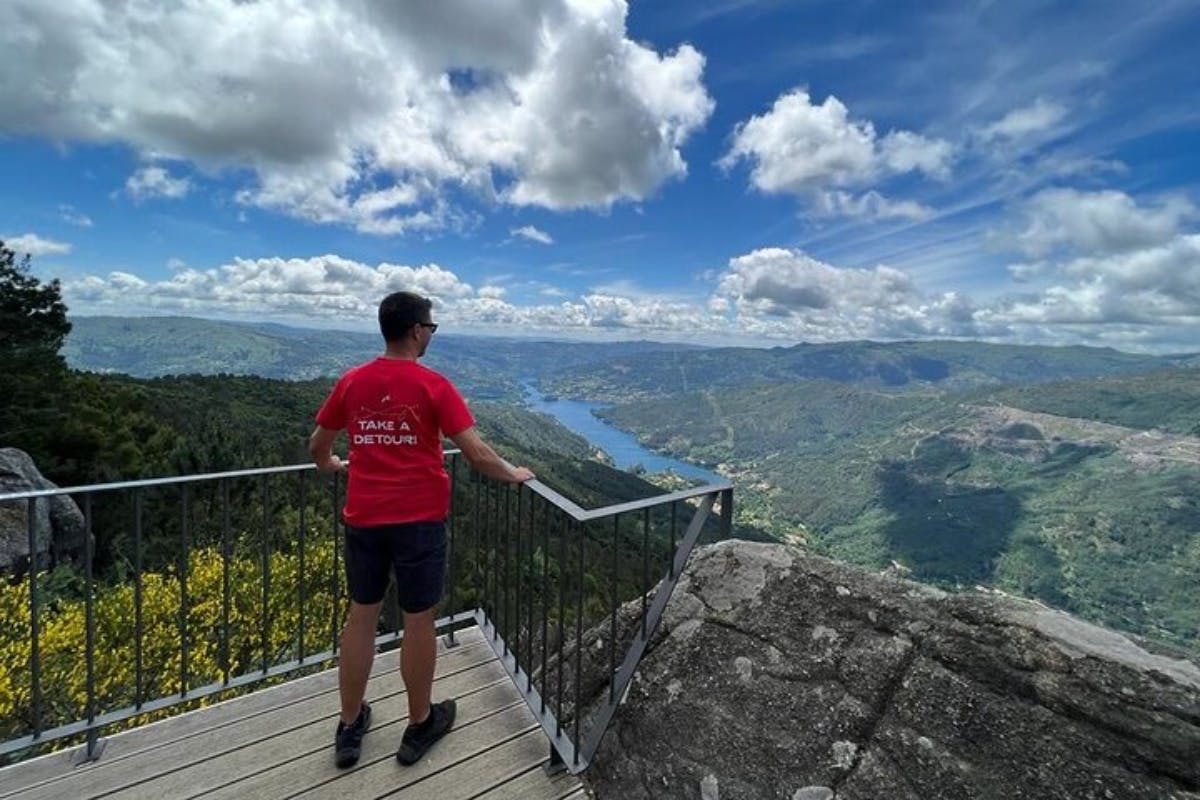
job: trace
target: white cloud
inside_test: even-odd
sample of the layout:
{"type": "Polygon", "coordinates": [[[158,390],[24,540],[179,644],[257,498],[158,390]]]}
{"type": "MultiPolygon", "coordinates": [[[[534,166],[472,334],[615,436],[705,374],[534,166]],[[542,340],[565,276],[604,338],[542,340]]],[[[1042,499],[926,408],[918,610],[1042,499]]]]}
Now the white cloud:
{"type": "Polygon", "coordinates": [[[528,225],[513,229],[509,232],[513,235],[546,245],[552,244],[554,240],[549,234],[531,225],[528,225]]]}
{"type": "Polygon", "coordinates": [[[1037,294],[1022,295],[1007,299],[995,309],[993,317],[1012,322],[1051,324],[1073,323],[1084,324],[1135,323],[1145,325],[1187,324],[1200,326],[1200,234],[1178,235],[1166,242],[1137,250],[1076,257],[1061,263],[1042,263],[1038,265],[1037,275],[1049,275],[1055,283],[1037,294]]]}
{"type": "Polygon", "coordinates": [[[172,177],[166,169],[156,166],[148,166],[138,170],[126,180],[125,189],[132,198],[139,201],[145,199],[159,197],[171,199],[178,199],[183,197],[191,190],[191,182],[186,178],[180,178],[172,177]]]}
{"type": "Polygon", "coordinates": [[[382,263],[373,267],[332,254],[304,259],[239,259],[219,267],[203,270],[181,266],[167,279],[149,282],[121,272],[64,281],[64,294],[72,308],[76,303],[91,309],[126,307],[161,310],[301,318],[318,317],[363,317],[375,312],[380,298],[391,292],[405,289],[429,296],[441,305],[474,295],[473,288],[450,271],[435,264],[413,267],[382,263]],[[134,293],[132,279],[138,281],[134,293]]]}
{"type": "Polygon", "coordinates": [[[1200,233],[1182,231],[1182,223],[1197,216],[1197,209],[1183,198],[1167,198],[1152,206],[1139,204],[1134,198],[1117,191],[1084,192],[1068,189],[1052,189],[1037,194],[1026,203],[1022,229],[999,240],[1037,259],[1008,265],[1013,278],[1032,287],[1028,291],[1001,298],[979,313],[979,320],[1035,328],[1044,336],[1061,336],[1069,330],[1080,340],[1140,345],[1157,341],[1200,347],[1195,331],[1200,330],[1200,233]]]}
{"type": "Polygon", "coordinates": [[[64,296],[75,313],[121,313],[170,312],[365,325],[374,319],[379,298],[398,289],[415,291],[435,298],[439,320],[451,329],[528,334],[658,338],[704,342],[887,340],[961,337],[1002,342],[1079,343],[1154,350],[1200,348],[1200,235],[1179,235],[1166,244],[1133,253],[1077,257],[1061,263],[1045,262],[1039,277],[1053,277],[1051,284],[1040,290],[983,302],[959,292],[928,293],[908,273],[885,265],[864,269],[836,267],[794,249],[762,248],[731,259],[724,270],[711,276],[714,289],[706,299],[652,293],[627,282],[615,282],[574,297],[555,287],[519,281],[508,287],[498,277],[476,289],[447,267],[431,264],[416,267],[382,263],[373,266],[333,255],[301,259],[243,259],[205,270],[178,265],[172,276],[155,282],[124,271],[64,280],[64,296]],[[527,303],[508,299],[512,293],[537,299],[527,303]]]}
{"type": "Polygon", "coordinates": [[[890,200],[876,191],[872,190],[857,196],[845,191],[831,191],[818,193],[814,199],[814,209],[825,214],[850,217],[864,217],[872,219],[888,219],[893,218],[918,220],[927,218],[933,214],[933,209],[912,200],[896,201],[890,200]]]}
{"type": "Polygon", "coordinates": [[[728,270],[720,277],[717,292],[732,301],[738,308],[747,308],[756,312],[783,315],[840,308],[855,309],[895,307],[912,299],[916,290],[907,274],[881,265],[872,270],[837,268],[814,259],[799,251],[776,248],[765,248],[731,259],[728,270]]]}
{"type": "MultiPolygon", "coordinates": [[[[792,194],[815,201],[822,210],[849,214],[888,210],[877,191],[872,199],[854,197],[843,190],[864,188],[891,175],[917,172],[941,179],[948,177],[954,148],[944,140],[927,138],[909,131],[893,131],[879,138],[871,121],[852,121],[845,105],[832,95],[819,105],[813,103],[806,89],[797,89],[778,97],[770,111],[736,125],[730,150],[718,163],[727,170],[744,160],[752,164],[751,183],[762,192],[792,194]]],[[[915,206],[901,214],[910,216],[915,206]]]]}
{"type": "Polygon", "coordinates": [[[1130,196],[1118,191],[1083,192],[1072,189],[1059,188],[1042,190],[1025,204],[1023,230],[1003,238],[1028,255],[1039,256],[1064,248],[1091,254],[1119,253],[1166,243],[1176,235],[1182,222],[1197,215],[1197,209],[1186,199],[1176,197],[1164,200],[1155,207],[1140,206],[1130,196]]]}
{"type": "Polygon", "coordinates": [[[648,197],[665,182],[686,175],[682,144],[706,121],[714,106],[701,81],[705,58],[689,44],[661,54],[627,37],[625,0],[556,0],[367,4],[351,0],[266,0],[254,3],[202,0],[181,4],[129,3],[103,5],[87,0],[14,0],[0,5],[0,74],[36,76],[36,80],[0,81],[0,130],[72,140],[127,143],[149,158],[188,160],[203,171],[249,169],[253,177],[238,200],[315,221],[349,224],[367,233],[390,234],[452,226],[462,216],[446,205],[450,190],[466,189],[490,200],[558,209],[600,208],[648,197]]]}
{"type": "Polygon", "coordinates": [[[1035,102],[1028,106],[1016,109],[1008,113],[1001,119],[984,127],[982,132],[985,139],[1017,139],[1052,129],[1067,116],[1067,108],[1061,104],[1039,97],[1035,102]]]}
{"type": "Polygon", "coordinates": [[[60,216],[64,221],[82,228],[90,228],[94,225],[90,217],[78,211],[72,206],[68,204],[61,204],[59,207],[60,216]]]}
{"type": "Polygon", "coordinates": [[[0,237],[6,247],[16,253],[19,257],[27,254],[33,257],[52,255],[63,255],[71,252],[72,248],[71,244],[43,238],[33,233],[28,233],[20,235],[0,237]]]}

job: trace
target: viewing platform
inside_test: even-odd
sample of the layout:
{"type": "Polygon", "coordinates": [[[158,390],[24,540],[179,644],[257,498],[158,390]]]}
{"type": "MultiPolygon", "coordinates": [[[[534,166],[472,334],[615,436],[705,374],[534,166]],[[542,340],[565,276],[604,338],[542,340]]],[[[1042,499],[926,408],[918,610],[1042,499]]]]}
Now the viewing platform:
{"type": "Polygon", "coordinates": [[[453,800],[470,798],[544,800],[586,797],[580,780],[565,770],[547,774],[548,742],[537,721],[478,626],[456,632],[457,645],[448,649],[441,636],[433,697],[458,699],[458,716],[453,730],[417,764],[403,768],[393,757],[406,721],[405,691],[400,676],[397,651],[381,653],[376,658],[367,694],[374,715],[359,764],[345,771],[335,768],[332,744],[338,706],[336,669],[331,669],[109,737],[101,759],[73,767],[73,750],[60,751],[0,770],[0,799],[101,798],[272,798],[327,797],[453,800]]]}
{"type": "Polygon", "coordinates": [[[696,486],[586,509],[537,480],[507,486],[473,473],[454,450],[447,453],[452,497],[445,596],[438,606],[441,655],[432,698],[458,700],[456,727],[416,765],[404,768],[393,758],[406,724],[407,704],[397,656],[404,634],[397,595],[389,592],[375,640],[377,656],[367,694],[374,713],[360,762],[351,770],[337,770],[332,749],[338,708],[336,661],[347,593],[340,558],[343,542],[341,476],[314,476],[312,464],[0,494],[0,505],[25,514],[30,554],[38,553],[37,512],[55,498],[77,503],[84,523],[79,560],[51,571],[31,568],[8,587],[3,647],[28,669],[13,671],[0,718],[0,757],[17,762],[0,769],[0,800],[99,797],[192,798],[396,797],[553,799],[585,796],[580,777],[594,757],[702,532],[727,539],[732,525],[733,487],[727,483],[696,486]],[[184,713],[124,730],[143,718],[172,710],[184,713]]]}

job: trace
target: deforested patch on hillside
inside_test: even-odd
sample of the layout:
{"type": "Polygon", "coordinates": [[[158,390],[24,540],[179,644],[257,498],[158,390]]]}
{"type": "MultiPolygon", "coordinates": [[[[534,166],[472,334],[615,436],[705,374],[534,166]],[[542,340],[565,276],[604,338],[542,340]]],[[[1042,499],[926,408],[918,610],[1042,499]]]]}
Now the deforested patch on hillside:
{"type": "Polygon", "coordinates": [[[1154,429],[1146,430],[1116,425],[1098,421],[1037,412],[998,404],[974,407],[978,414],[978,426],[968,431],[977,446],[998,448],[1010,453],[1046,456],[1065,444],[1089,448],[1111,447],[1135,466],[1149,469],[1173,463],[1200,465],[1200,437],[1154,429]]]}

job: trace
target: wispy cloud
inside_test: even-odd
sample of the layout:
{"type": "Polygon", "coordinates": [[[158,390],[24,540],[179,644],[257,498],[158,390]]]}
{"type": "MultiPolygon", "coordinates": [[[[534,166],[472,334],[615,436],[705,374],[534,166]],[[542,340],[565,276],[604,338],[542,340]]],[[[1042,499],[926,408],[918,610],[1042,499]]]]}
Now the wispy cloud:
{"type": "Polygon", "coordinates": [[[511,229],[510,233],[514,236],[545,245],[553,244],[554,240],[549,234],[539,229],[532,225],[528,225],[511,229]]]}
{"type": "Polygon", "coordinates": [[[59,207],[60,218],[64,221],[81,228],[90,228],[94,225],[90,217],[78,211],[72,206],[68,204],[61,204],[59,207]]]}

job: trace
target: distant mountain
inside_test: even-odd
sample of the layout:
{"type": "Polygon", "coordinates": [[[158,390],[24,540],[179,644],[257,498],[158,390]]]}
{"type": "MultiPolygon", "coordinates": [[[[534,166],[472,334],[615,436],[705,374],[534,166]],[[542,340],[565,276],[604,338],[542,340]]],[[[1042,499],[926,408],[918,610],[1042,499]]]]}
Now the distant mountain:
{"type": "Polygon", "coordinates": [[[976,342],[929,341],[884,343],[857,341],[766,349],[720,348],[689,352],[638,353],[636,359],[615,357],[601,363],[567,368],[542,380],[544,389],[562,396],[621,401],[634,396],[654,396],[722,387],[730,388],[803,379],[820,379],[871,388],[890,389],[935,388],[950,390],[1002,383],[1025,383],[1151,371],[1170,366],[1200,364],[1200,355],[1155,356],[1126,353],[1107,348],[1000,345],[976,342]]]}
{"type": "MultiPolygon", "coordinates": [[[[73,328],[62,353],[72,367],[88,371],[146,377],[189,374],[231,374],[295,380],[332,377],[379,352],[383,343],[376,333],[308,329],[269,323],[241,323],[182,317],[100,317],[72,317],[73,328]]],[[[611,358],[636,359],[651,353],[699,351],[693,346],[644,342],[596,342],[544,341],[459,335],[439,332],[424,363],[449,375],[471,398],[516,400],[524,395],[520,381],[557,370],[583,366],[611,358]]]]}

